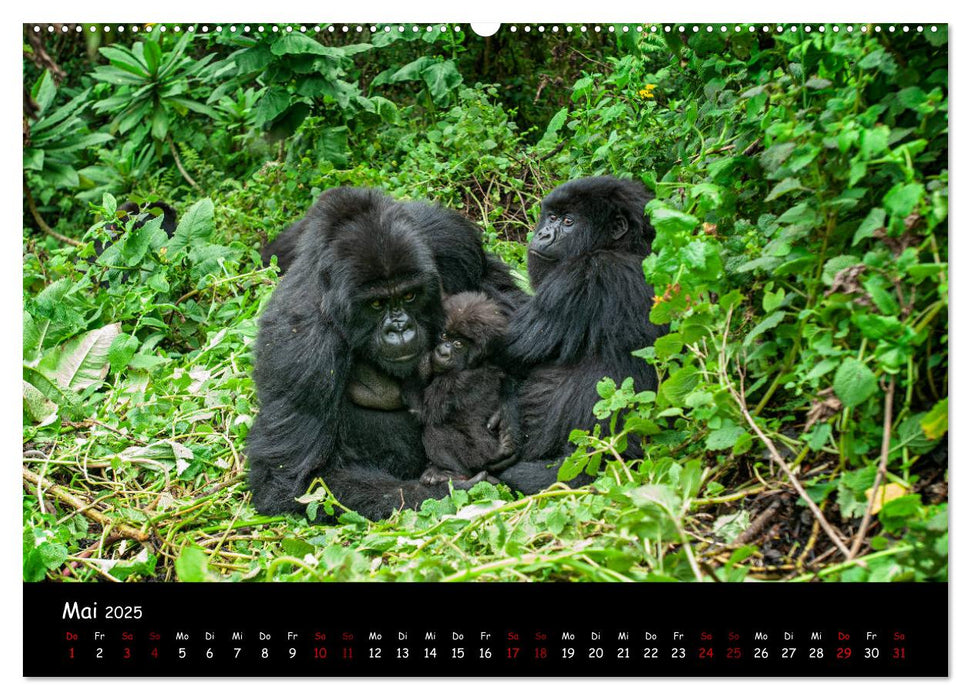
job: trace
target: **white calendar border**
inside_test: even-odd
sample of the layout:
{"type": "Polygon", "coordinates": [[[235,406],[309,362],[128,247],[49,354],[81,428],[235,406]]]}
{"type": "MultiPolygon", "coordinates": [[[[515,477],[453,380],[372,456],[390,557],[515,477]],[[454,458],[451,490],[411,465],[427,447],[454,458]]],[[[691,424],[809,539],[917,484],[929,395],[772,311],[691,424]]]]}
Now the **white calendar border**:
{"type": "MultiPolygon", "coordinates": [[[[805,681],[766,679],[672,679],[648,680],[590,679],[471,680],[343,679],[317,680],[197,679],[162,682],[143,680],[26,680],[22,678],[21,529],[20,424],[20,382],[15,371],[22,344],[8,341],[0,350],[0,396],[5,397],[0,443],[7,482],[0,492],[2,508],[3,576],[0,590],[18,609],[14,624],[0,633],[0,658],[5,678],[20,679],[7,689],[34,698],[137,697],[141,700],[170,699],[173,693],[225,693],[236,699],[264,698],[282,691],[294,697],[323,693],[357,697],[455,697],[464,700],[493,700],[495,696],[581,698],[608,693],[624,697],[665,694],[691,697],[702,692],[722,700],[750,700],[754,693],[804,698],[837,692],[839,697],[873,696],[911,699],[928,690],[939,698],[958,697],[959,680],[971,681],[971,623],[968,598],[951,593],[951,681],[866,679],[805,681]]],[[[2,45],[12,54],[25,21],[93,22],[198,21],[275,21],[488,22],[545,23],[657,21],[750,22],[949,22],[951,115],[966,115],[969,46],[961,43],[968,23],[953,21],[954,13],[943,5],[887,0],[849,3],[844,0],[814,0],[798,4],[766,0],[732,3],[698,0],[690,4],[619,1],[588,3],[565,0],[543,8],[515,0],[489,0],[480,7],[451,0],[433,0],[414,3],[368,0],[353,3],[277,2],[266,8],[235,3],[168,0],[164,3],[50,0],[37,4],[16,3],[3,9],[2,45]]],[[[7,230],[0,240],[0,295],[0,329],[21,328],[21,246],[16,230],[7,230]]],[[[951,367],[951,424],[959,427],[950,447],[952,481],[957,471],[958,493],[969,455],[968,432],[960,429],[969,414],[969,371],[951,367]]],[[[18,115],[10,109],[0,113],[1,131],[9,150],[3,170],[4,197],[9,212],[21,209],[18,115]]],[[[968,581],[967,517],[951,510],[950,590],[968,581]]],[[[969,259],[971,234],[961,225],[971,220],[961,206],[969,197],[952,197],[950,258],[960,270],[969,259]]],[[[949,327],[955,358],[969,356],[969,313],[954,314],[960,325],[949,327]]],[[[0,66],[4,96],[14,99],[20,64],[10,54],[0,66]]],[[[970,288],[959,275],[952,278],[951,308],[971,309],[970,288]]],[[[964,162],[966,134],[952,134],[951,165],[964,162]]],[[[950,171],[950,186],[967,195],[960,165],[957,179],[950,171]]]]}

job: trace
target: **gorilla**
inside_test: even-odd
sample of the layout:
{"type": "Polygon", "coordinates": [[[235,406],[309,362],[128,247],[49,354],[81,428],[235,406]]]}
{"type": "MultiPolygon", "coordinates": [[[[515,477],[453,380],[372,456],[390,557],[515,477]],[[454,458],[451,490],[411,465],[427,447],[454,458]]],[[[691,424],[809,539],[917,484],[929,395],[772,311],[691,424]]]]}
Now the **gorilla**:
{"type": "Polygon", "coordinates": [[[261,260],[264,267],[268,267],[271,263],[273,256],[277,257],[277,263],[281,274],[285,273],[292,265],[296,257],[299,240],[308,225],[307,219],[300,219],[273,240],[265,244],[260,251],[261,260]]]}
{"type": "Polygon", "coordinates": [[[496,302],[480,292],[465,292],[445,298],[443,306],[445,315],[444,331],[430,357],[431,380],[416,401],[410,400],[422,426],[422,439],[430,465],[420,477],[421,483],[432,484],[454,479],[489,478],[481,471],[487,468],[499,470],[517,461],[519,423],[513,391],[505,388],[508,375],[490,361],[505,339],[507,319],[496,302]]]}
{"type": "Polygon", "coordinates": [[[528,249],[528,272],[536,294],[514,314],[510,321],[503,363],[521,379],[518,395],[523,437],[522,460],[497,476],[508,485],[530,495],[556,482],[557,464],[574,451],[567,440],[572,429],[592,429],[597,422],[591,408],[599,400],[595,384],[606,376],[619,382],[631,376],[638,391],[657,389],[658,380],[653,367],[630,353],[650,345],[667,330],[648,321],[654,294],[644,277],[641,263],[649,252],[654,233],[643,212],[650,196],[641,183],[606,176],[577,179],[555,188],[542,202],[540,217],[528,249]]]}
{"type": "MultiPolygon", "coordinates": [[[[131,201],[126,201],[117,208],[118,223],[107,224],[105,228],[110,234],[108,241],[94,240],[94,255],[84,258],[90,267],[99,263],[101,267],[100,275],[104,275],[107,271],[117,283],[126,283],[132,273],[126,270],[112,275],[110,268],[118,263],[119,249],[111,249],[121,238],[129,221],[133,221],[131,231],[137,231],[156,218],[161,218],[160,229],[168,238],[172,238],[177,227],[177,212],[173,207],[162,201],[156,201],[143,206],[131,201]],[[102,256],[108,250],[108,255],[102,256]]],[[[108,279],[99,279],[99,286],[106,288],[110,287],[108,279]]]]}
{"type": "MultiPolygon", "coordinates": [[[[487,293],[510,313],[525,299],[502,262],[484,253],[479,229],[459,214],[425,203],[395,201],[376,190],[337,188],[323,193],[304,218],[285,233],[296,254],[260,319],[255,351],[254,377],[260,410],[248,436],[249,482],[256,508],[263,513],[300,512],[303,507],[294,499],[304,493],[312,479],[320,476],[342,504],[371,519],[385,518],[396,509],[418,507],[424,499],[446,496],[447,483],[427,485],[418,480],[428,463],[422,444],[421,426],[402,398],[423,384],[422,362],[444,325],[441,295],[477,290],[487,293]]],[[[456,486],[465,489],[478,479],[455,481],[456,486]]]]}

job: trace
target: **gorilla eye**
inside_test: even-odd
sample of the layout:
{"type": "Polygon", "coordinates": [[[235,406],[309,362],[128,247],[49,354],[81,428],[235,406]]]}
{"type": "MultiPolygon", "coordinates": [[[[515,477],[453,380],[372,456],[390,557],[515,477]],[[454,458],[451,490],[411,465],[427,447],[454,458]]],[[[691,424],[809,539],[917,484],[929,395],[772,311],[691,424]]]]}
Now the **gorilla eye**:
{"type": "Polygon", "coordinates": [[[551,221],[556,221],[557,217],[555,214],[549,214],[547,218],[551,221]]]}
{"type": "Polygon", "coordinates": [[[375,299],[371,301],[370,306],[373,309],[377,310],[381,309],[384,305],[384,300],[380,299],[375,299]]]}
{"type": "Polygon", "coordinates": [[[416,294],[413,292],[409,292],[402,296],[405,303],[409,303],[413,302],[416,298],[416,294]]]}
{"type": "Polygon", "coordinates": [[[574,219],[572,217],[566,216],[568,217],[564,217],[563,221],[564,225],[569,226],[570,226],[574,223],[574,219]]]}
{"type": "Polygon", "coordinates": [[[463,341],[457,339],[453,341],[453,346],[456,348],[461,348],[463,345],[463,341]]]}

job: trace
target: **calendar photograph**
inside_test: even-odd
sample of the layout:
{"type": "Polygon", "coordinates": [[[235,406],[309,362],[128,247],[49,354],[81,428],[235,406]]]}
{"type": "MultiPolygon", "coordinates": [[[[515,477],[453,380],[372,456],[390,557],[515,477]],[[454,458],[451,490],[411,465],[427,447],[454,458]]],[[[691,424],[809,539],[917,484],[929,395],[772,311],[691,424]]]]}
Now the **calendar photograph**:
{"type": "MultiPolygon", "coordinates": [[[[292,24],[24,24],[23,29],[23,579],[25,591],[96,591],[222,582],[227,600],[293,583],[413,583],[424,587],[379,589],[401,600],[407,591],[499,607],[511,583],[541,609],[546,591],[628,609],[657,589],[600,584],[672,582],[703,601],[714,583],[742,584],[746,596],[785,595],[799,585],[874,595],[867,584],[942,584],[946,632],[948,563],[948,137],[948,27],[946,23],[292,24]]],[[[324,596],[328,588],[290,586],[273,595],[324,596]]],[[[57,609],[57,619],[84,620],[86,605],[57,609]]]]}

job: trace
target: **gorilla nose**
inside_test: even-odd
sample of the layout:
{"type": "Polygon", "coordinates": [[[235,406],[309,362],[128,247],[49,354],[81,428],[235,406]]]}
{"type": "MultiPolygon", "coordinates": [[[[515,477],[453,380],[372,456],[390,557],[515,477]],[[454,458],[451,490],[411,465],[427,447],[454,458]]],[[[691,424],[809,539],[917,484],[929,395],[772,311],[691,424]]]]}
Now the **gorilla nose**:
{"type": "Polygon", "coordinates": [[[415,330],[412,324],[403,324],[400,328],[396,326],[388,329],[384,333],[386,341],[390,344],[395,345],[407,345],[414,341],[416,336],[415,330]]]}
{"type": "Polygon", "coordinates": [[[436,357],[442,360],[448,360],[451,355],[451,350],[449,346],[445,344],[441,344],[436,347],[435,352],[436,357]]]}

